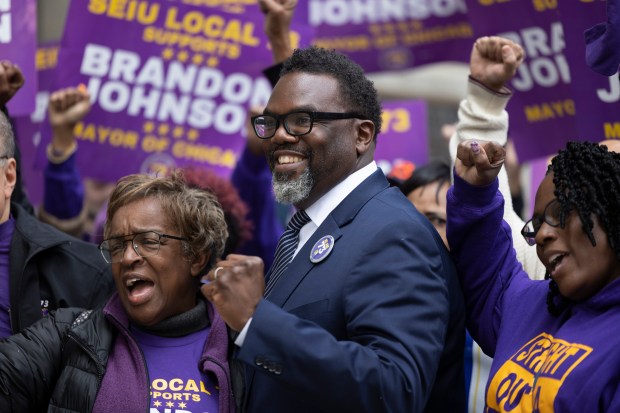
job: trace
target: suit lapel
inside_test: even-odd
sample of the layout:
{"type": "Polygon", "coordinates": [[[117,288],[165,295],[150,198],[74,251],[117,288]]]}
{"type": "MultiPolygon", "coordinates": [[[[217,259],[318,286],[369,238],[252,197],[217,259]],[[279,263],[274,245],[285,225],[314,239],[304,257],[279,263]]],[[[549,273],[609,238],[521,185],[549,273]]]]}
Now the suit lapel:
{"type": "Polygon", "coordinates": [[[310,261],[310,254],[316,242],[324,236],[331,235],[334,239],[334,248],[338,248],[337,243],[342,234],[341,227],[349,223],[366,203],[381,191],[387,188],[389,184],[382,172],[379,169],[364,181],[337,206],[299,251],[280,278],[268,299],[278,306],[283,307],[287,300],[316,264],[310,261]]]}
{"type": "Polygon", "coordinates": [[[286,301],[312,268],[316,265],[310,261],[310,254],[313,246],[319,239],[326,235],[331,235],[334,239],[335,244],[342,234],[339,227],[330,215],[326,219],[299,251],[280,278],[277,284],[270,294],[269,299],[278,306],[283,307],[286,301]]]}

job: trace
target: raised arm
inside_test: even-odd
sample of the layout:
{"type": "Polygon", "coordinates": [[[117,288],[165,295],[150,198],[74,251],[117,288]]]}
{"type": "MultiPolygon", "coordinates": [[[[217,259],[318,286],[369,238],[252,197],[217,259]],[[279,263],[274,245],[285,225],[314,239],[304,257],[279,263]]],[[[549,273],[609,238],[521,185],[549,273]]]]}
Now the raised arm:
{"type": "Polygon", "coordinates": [[[297,5],[297,0],[259,0],[259,4],[265,16],[264,26],[264,30],[269,40],[272,50],[274,63],[280,63],[287,59],[293,52],[290,35],[290,27],[295,8],[297,5]]]}
{"type": "Polygon", "coordinates": [[[290,26],[294,10],[297,4],[297,0],[259,0],[260,7],[265,15],[264,26],[264,30],[269,40],[273,56],[273,65],[270,66],[263,70],[263,74],[267,77],[273,87],[277,83],[282,65],[282,62],[292,55],[293,50],[291,42],[291,37],[290,26]]]}
{"type": "Polygon", "coordinates": [[[63,231],[79,238],[83,236],[86,217],[86,212],[84,208],[84,187],[76,163],[75,155],[77,144],[74,134],[74,129],[78,122],[83,119],[90,110],[90,96],[84,85],[77,87],[71,87],[58,90],[51,94],[48,107],[49,121],[52,128],[52,140],[47,149],[48,162],[44,175],[44,203],[39,212],[39,217],[42,221],[54,226],[63,231]]]}
{"type": "Polygon", "coordinates": [[[11,62],[6,60],[0,62],[0,106],[4,107],[8,102],[18,91],[25,83],[25,79],[19,67],[11,62]]]}
{"type": "MultiPolygon", "coordinates": [[[[12,122],[6,105],[15,95],[25,83],[25,79],[21,70],[17,65],[9,61],[5,60],[0,62],[0,109],[6,116],[12,122]]],[[[18,140],[16,134],[16,144],[14,157],[16,161],[16,181],[15,188],[11,196],[11,202],[17,203],[26,209],[29,213],[34,214],[34,209],[26,195],[22,184],[21,173],[21,154],[19,148],[18,140]]]]}
{"type": "MultiPolygon", "coordinates": [[[[520,45],[502,37],[481,37],[473,45],[470,60],[470,75],[466,98],[460,104],[458,114],[459,120],[456,130],[450,141],[450,149],[452,160],[456,159],[456,153],[459,143],[473,139],[479,142],[493,141],[505,147],[507,141],[508,115],[505,109],[511,96],[511,91],[505,86],[513,78],[524,57],[524,52],[520,45]]],[[[504,198],[504,219],[510,226],[518,259],[531,278],[540,279],[544,277],[545,270],[538,258],[534,249],[527,245],[519,234],[524,222],[521,217],[514,212],[506,167],[499,169],[499,188],[504,198]]]]}
{"type": "Polygon", "coordinates": [[[464,294],[467,310],[467,327],[472,336],[487,355],[494,356],[504,308],[504,299],[506,290],[525,280],[532,282],[523,271],[519,262],[516,258],[511,233],[507,223],[503,219],[503,196],[498,190],[498,175],[505,159],[505,149],[496,142],[463,141],[458,145],[454,182],[447,195],[447,214],[448,218],[447,235],[451,254],[454,261],[464,294]]]}

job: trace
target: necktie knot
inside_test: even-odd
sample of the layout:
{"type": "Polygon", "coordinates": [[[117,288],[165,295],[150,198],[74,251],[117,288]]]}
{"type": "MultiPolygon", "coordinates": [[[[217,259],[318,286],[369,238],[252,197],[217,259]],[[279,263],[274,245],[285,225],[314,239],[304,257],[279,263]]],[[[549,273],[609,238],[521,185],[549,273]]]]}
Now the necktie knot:
{"type": "Polygon", "coordinates": [[[298,210],[293,216],[287,226],[287,230],[291,229],[297,232],[299,232],[304,225],[310,221],[310,218],[307,213],[303,210],[298,210]]]}

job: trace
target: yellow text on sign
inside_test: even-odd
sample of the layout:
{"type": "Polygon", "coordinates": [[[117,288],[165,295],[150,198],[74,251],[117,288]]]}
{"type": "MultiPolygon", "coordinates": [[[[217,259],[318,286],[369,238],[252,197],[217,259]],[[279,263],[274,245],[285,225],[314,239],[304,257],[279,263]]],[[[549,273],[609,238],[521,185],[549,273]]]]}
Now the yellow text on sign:
{"type": "Polygon", "coordinates": [[[382,113],[382,132],[386,133],[390,131],[401,133],[409,131],[411,127],[411,123],[410,114],[408,110],[403,108],[396,108],[394,109],[384,109],[382,113]]]}
{"type": "Polygon", "coordinates": [[[96,125],[92,123],[86,124],[79,122],[74,129],[75,136],[79,139],[87,141],[94,142],[101,144],[107,144],[113,147],[117,147],[135,149],[139,140],[139,136],[137,132],[128,130],[128,132],[119,128],[113,128],[100,125],[96,125]]]}

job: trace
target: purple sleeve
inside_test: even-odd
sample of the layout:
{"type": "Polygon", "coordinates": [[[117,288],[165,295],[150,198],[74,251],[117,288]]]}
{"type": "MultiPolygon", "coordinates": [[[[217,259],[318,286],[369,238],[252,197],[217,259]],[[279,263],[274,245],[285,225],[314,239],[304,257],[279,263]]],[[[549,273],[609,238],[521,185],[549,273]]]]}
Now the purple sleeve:
{"type": "Polygon", "coordinates": [[[263,259],[266,272],[269,268],[273,260],[278,240],[284,229],[278,218],[276,202],[271,187],[271,172],[264,156],[255,156],[246,146],[232,174],[232,181],[238,190],[241,197],[250,209],[249,218],[254,226],[253,237],[243,245],[239,253],[258,256],[263,259]]]}
{"type": "Polygon", "coordinates": [[[447,236],[450,249],[465,296],[467,312],[467,326],[472,336],[489,356],[494,354],[507,290],[517,275],[521,278],[527,277],[518,261],[512,244],[511,231],[507,223],[503,221],[504,199],[498,188],[498,179],[488,186],[480,187],[472,186],[455,174],[453,187],[449,190],[447,198],[447,236]]]}
{"type": "Polygon", "coordinates": [[[48,162],[44,172],[44,202],[43,207],[47,213],[61,219],[69,219],[77,217],[82,211],[84,200],[84,192],[83,185],[76,164],[76,156],[74,153],[64,162],[57,164],[48,162]]]}
{"type": "Polygon", "coordinates": [[[618,46],[620,43],[620,0],[607,0],[607,20],[591,27],[584,32],[586,47],[585,59],[588,66],[594,71],[605,76],[612,76],[616,74],[620,67],[620,49],[618,46]]]}

